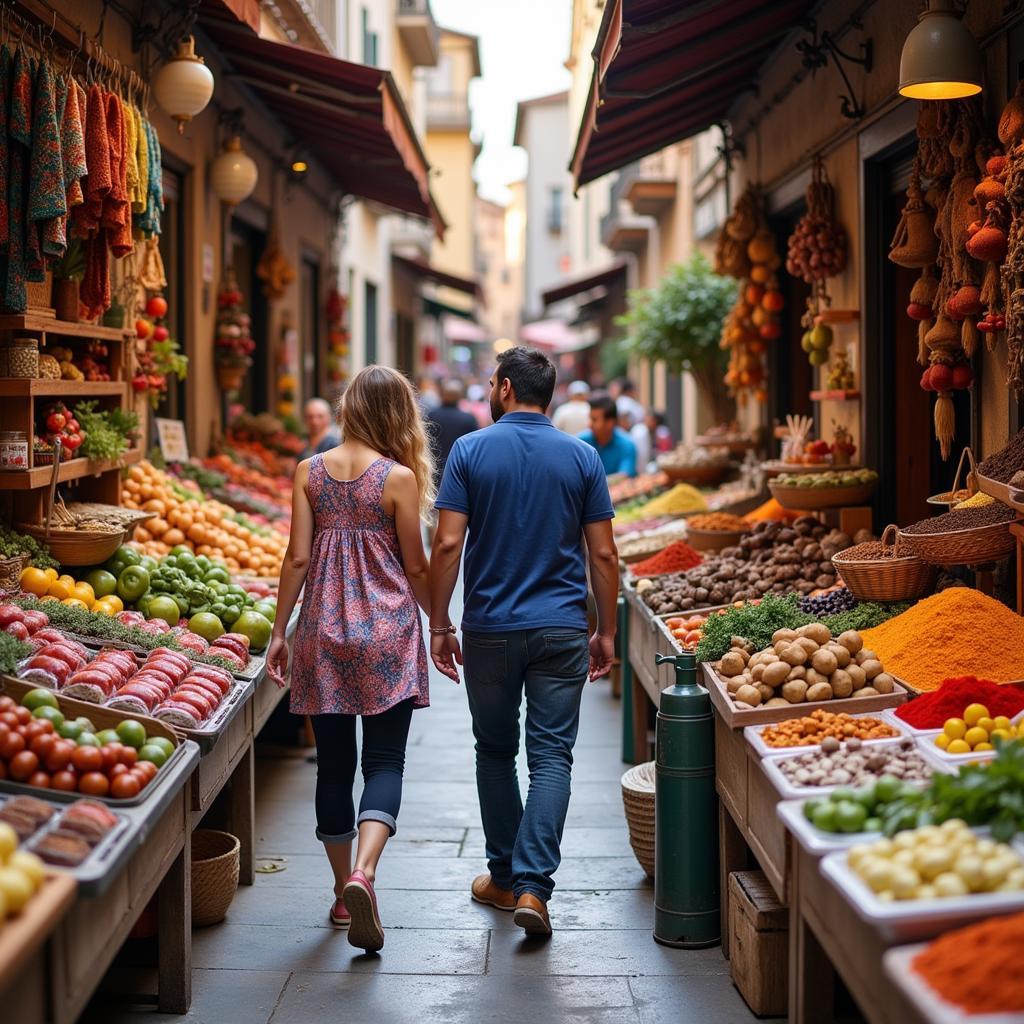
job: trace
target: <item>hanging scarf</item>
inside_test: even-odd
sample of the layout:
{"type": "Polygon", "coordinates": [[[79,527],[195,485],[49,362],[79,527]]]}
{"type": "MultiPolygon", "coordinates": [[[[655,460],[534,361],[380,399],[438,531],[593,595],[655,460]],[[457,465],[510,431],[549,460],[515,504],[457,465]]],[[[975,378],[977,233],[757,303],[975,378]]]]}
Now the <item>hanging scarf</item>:
{"type": "Polygon", "coordinates": [[[38,62],[35,87],[27,217],[38,248],[27,271],[28,278],[33,281],[45,281],[45,256],[60,257],[66,248],[63,218],[67,210],[60,136],[56,112],[56,98],[54,84],[48,61],[44,59],[38,62]]]}
{"type": "Polygon", "coordinates": [[[149,160],[148,156],[149,144],[149,139],[144,127],[145,122],[140,112],[136,108],[133,112],[136,122],[136,130],[137,150],[136,154],[139,176],[137,190],[132,202],[133,211],[138,214],[143,214],[146,209],[149,184],[149,160]]]}
{"type": "Polygon", "coordinates": [[[8,179],[8,127],[6,113],[9,108],[10,82],[12,67],[12,59],[9,51],[5,45],[0,47],[0,255],[7,254],[9,235],[8,179]]]}
{"type": "Polygon", "coordinates": [[[24,311],[27,307],[26,282],[26,254],[25,191],[31,142],[32,74],[31,60],[20,46],[14,56],[10,87],[10,111],[8,125],[8,155],[9,163],[7,201],[9,222],[8,253],[4,291],[4,302],[7,308],[16,312],[24,311]]]}
{"type": "Polygon", "coordinates": [[[84,132],[87,173],[83,186],[85,202],[75,209],[75,235],[84,238],[93,238],[100,229],[104,201],[112,186],[110,159],[111,152],[107,129],[105,94],[98,85],[93,84],[88,91],[84,132]]]}
{"type": "Polygon", "coordinates": [[[124,105],[123,109],[124,121],[127,181],[127,197],[129,204],[133,204],[138,193],[139,179],[139,174],[137,154],[138,146],[138,124],[136,120],[134,106],[124,105]]]}
{"type": "Polygon", "coordinates": [[[109,246],[115,258],[121,258],[132,250],[131,215],[127,189],[127,160],[124,109],[120,100],[115,94],[109,92],[106,96],[106,113],[107,131],[110,148],[111,188],[106,197],[103,206],[102,225],[107,230],[109,246]]]}
{"type": "Polygon", "coordinates": [[[84,98],[84,91],[73,79],[67,82],[67,94],[61,121],[61,145],[64,183],[69,214],[72,209],[85,201],[80,180],[88,173],[80,105],[80,96],[84,98]]]}
{"type": "Polygon", "coordinates": [[[149,168],[146,210],[140,218],[140,226],[145,235],[159,235],[161,231],[160,221],[164,206],[162,187],[162,169],[160,144],[155,130],[146,119],[143,124],[148,139],[148,160],[149,168]]]}

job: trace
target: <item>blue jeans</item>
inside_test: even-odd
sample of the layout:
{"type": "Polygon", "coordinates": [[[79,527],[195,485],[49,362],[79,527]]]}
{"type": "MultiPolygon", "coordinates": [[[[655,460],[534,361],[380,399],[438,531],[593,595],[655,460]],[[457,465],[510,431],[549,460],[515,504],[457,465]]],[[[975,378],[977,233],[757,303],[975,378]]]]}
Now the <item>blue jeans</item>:
{"type": "Polygon", "coordinates": [[[496,885],[520,895],[528,892],[547,902],[554,887],[552,877],[560,862],[560,843],[569,801],[573,745],[577,734],[581,699],[590,663],[587,631],[550,627],[519,631],[483,634],[463,631],[463,648],[466,687],[476,741],[478,790],[490,873],[496,885]],[[519,713],[524,687],[526,692],[526,745],[530,782],[525,809],[520,796],[516,767],[520,740],[519,713]]]}

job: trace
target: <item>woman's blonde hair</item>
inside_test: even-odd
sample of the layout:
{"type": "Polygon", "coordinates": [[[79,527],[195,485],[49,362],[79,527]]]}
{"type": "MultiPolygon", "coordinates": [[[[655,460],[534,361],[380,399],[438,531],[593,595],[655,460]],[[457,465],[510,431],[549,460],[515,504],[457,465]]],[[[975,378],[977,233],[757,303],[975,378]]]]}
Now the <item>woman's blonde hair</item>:
{"type": "Polygon", "coordinates": [[[425,520],[429,518],[436,495],[433,458],[419,405],[412,384],[400,373],[386,366],[369,365],[351,379],[338,405],[338,421],[345,439],[358,440],[414,472],[418,488],[420,516],[425,520]]]}

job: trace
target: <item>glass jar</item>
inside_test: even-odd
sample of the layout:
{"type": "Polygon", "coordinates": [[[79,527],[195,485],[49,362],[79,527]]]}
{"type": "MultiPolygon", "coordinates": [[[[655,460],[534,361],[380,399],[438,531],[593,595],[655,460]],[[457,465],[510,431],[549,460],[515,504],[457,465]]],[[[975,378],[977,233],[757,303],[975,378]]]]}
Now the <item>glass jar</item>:
{"type": "Polygon", "coordinates": [[[4,471],[28,469],[28,441],[27,434],[23,431],[0,431],[0,470],[4,471]]]}
{"type": "Polygon", "coordinates": [[[39,340],[34,337],[13,338],[8,349],[9,369],[9,376],[16,378],[25,378],[36,379],[39,374],[39,340]]]}

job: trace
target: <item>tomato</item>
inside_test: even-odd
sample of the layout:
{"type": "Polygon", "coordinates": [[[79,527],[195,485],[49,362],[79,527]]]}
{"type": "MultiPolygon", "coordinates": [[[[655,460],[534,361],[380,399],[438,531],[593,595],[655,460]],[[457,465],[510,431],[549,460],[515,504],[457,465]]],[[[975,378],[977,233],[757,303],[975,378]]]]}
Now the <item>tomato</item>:
{"type": "Polygon", "coordinates": [[[10,777],[17,781],[26,781],[39,767],[39,757],[27,749],[15,755],[10,761],[9,766],[10,777]]]}
{"type": "Polygon", "coordinates": [[[99,772],[104,766],[104,758],[100,748],[89,746],[77,746],[71,755],[71,763],[77,771],[84,774],[92,772],[99,772]]]}
{"type": "Polygon", "coordinates": [[[76,773],[65,769],[54,774],[51,779],[51,788],[57,790],[74,792],[77,788],[78,781],[76,773]]]}
{"type": "Polygon", "coordinates": [[[53,733],[53,724],[45,720],[36,720],[25,727],[24,736],[31,746],[32,740],[39,736],[53,733]],[[49,729],[45,728],[49,724],[49,729]]]}
{"type": "Polygon", "coordinates": [[[100,748],[100,753],[102,757],[102,770],[110,776],[111,769],[119,764],[119,749],[120,745],[107,744],[100,748]]]}
{"type": "Polygon", "coordinates": [[[34,753],[44,762],[47,756],[57,741],[56,736],[41,734],[33,738],[30,744],[30,750],[34,753]]]}
{"type": "Polygon", "coordinates": [[[127,773],[129,769],[125,764],[117,763],[110,768],[106,770],[107,777],[112,780],[123,774],[127,773]]]}
{"type": "Polygon", "coordinates": [[[139,761],[133,770],[135,773],[140,773],[146,777],[147,782],[152,780],[155,777],[159,770],[158,766],[152,761],[139,761]]]}
{"type": "Polygon", "coordinates": [[[16,702],[9,695],[0,696],[0,712],[5,712],[11,710],[17,706],[16,702]]]}
{"type": "Polygon", "coordinates": [[[27,725],[32,721],[32,712],[28,708],[19,706],[14,709],[13,713],[16,717],[18,724],[27,725]]]}
{"type": "Polygon", "coordinates": [[[55,742],[45,760],[46,768],[52,772],[58,772],[66,770],[70,763],[73,752],[78,749],[73,741],[61,739],[55,742]]]}
{"type": "Polygon", "coordinates": [[[6,735],[10,730],[10,726],[4,722],[0,722],[0,738],[6,735]]]}
{"type": "Polygon", "coordinates": [[[109,792],[110,784],[106,776],[97,771],[92,771],[82,775],[78,782],[78,789],[81,793],[92,796],[105,796],[109,792]]]}
{"type": "Polygon", "coordinates": [[[119,752],[119,763],[131,767],[135,765],[137,761],[137,749],[131,746],[125,745],[119,752]]]}
{"type": "Polygon", "coordinates": [[[110,795],[115,798],[120,799],[128,799],[137,796],[141,790],[142,785],[138,777],[134,773],[126,772],[114,778],[110,786],[110,795]]]}
{"type": "Polygon", "coordinates": [[[8,710],[0,713],[0,721],[12,729],[17,727],[19,724],[19,720],[16,714],[13,710],[8,710]]]}
{"type": "Polygon", "coordinates": [[[15,731],[10,731],[0,742],[0,757],[5,761],[9,761],[17,755],[26,749],[27,745],[24,737],[19,733],[15,731]]]}
{"type": "Polygon", "coordinates": [[[51,788],[51,776],[46,771],[36,771],[27,779],[28,785],[40,788],[51,788]]]}

